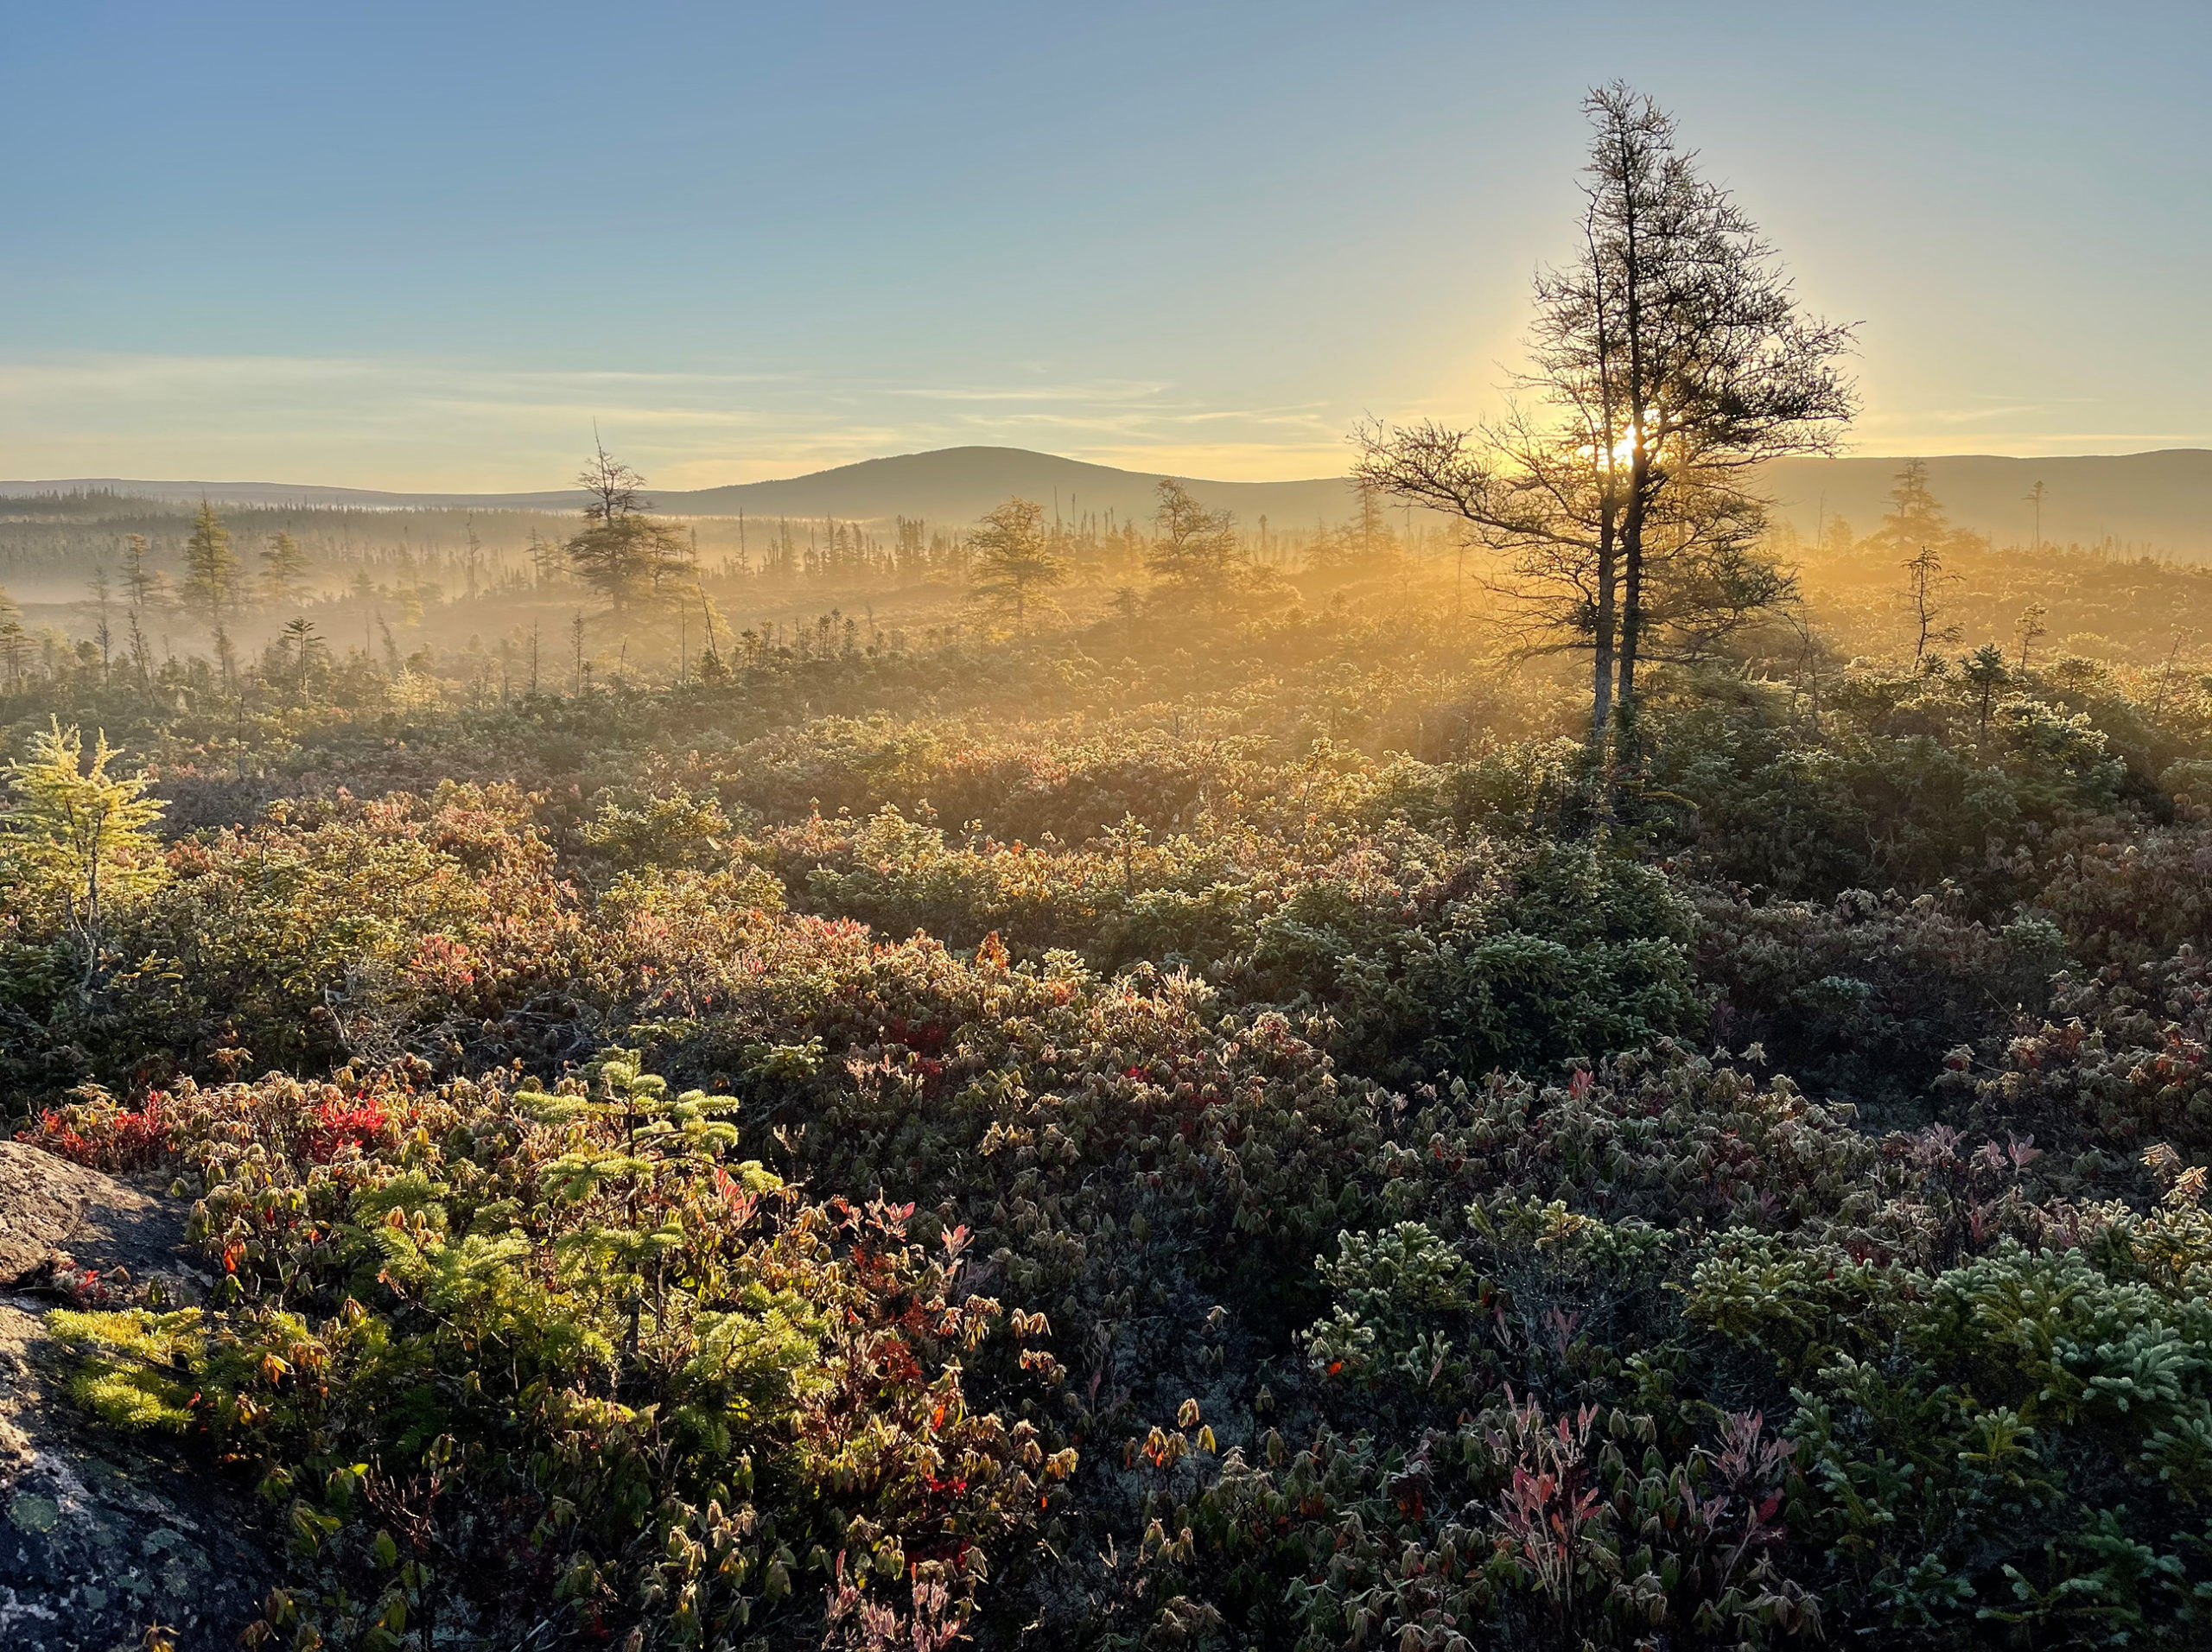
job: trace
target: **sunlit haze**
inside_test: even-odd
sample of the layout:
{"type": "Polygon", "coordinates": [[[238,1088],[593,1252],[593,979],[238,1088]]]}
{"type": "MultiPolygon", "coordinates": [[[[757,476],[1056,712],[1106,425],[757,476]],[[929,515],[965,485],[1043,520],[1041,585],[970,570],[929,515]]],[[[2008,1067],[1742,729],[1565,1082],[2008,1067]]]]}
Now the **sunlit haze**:
{"type": "Polygon", "coordinates": [[[1385,1652],[2184,1651],[2212,1639],[2212,3],[1345,1],[539,4],[0,2],[0,1652],[1385,1652]]]}
{"type": "Polygon", "coordinates": [[[1360,415],[1474,416],[1515,359],[1535,266],[1572,251],[1585,87],[1620,73],[1657,97],[1777,245],[1814,311],[1861,323],[1856,451],[2045,454],[2212,444],[2212,339],[2200,294],[2212,250],[2212,118],[2197,83],[2212,55],[2212,9],[2193,4],[1788,7],[1575,5],[1234,5],[715,7],[10,5],[0,67],[0,136],[10,162],[0,300],[0,475],[263,478],[389,488],[519,489],[563,484],[593,425],[657,484],[690,487],[784,475],[880,454],[982,442],[1232,480],[1337,473],[1360,415]]]}

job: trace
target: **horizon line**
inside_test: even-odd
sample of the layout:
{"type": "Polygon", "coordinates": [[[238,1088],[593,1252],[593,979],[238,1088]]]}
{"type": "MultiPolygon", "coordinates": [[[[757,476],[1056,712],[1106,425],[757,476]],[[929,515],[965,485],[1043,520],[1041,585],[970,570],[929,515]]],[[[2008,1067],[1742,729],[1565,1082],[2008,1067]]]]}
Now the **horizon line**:
{"type": "MultiPolygon", "coordinates": [[[[0,489],[93,490],[110,486],[188,489],[258,487],[304,488],[334,492],[457,499],[519,499],[582,492],[575,486],[467,489],[391,486],[243,478],[81,476],[0,479],[0,489]]],[[[1350,481],[1346,474],[1313,474],[1257,480],[1202,477],[1188,472],[1139,470],[1040,449],[988,443],[965,443],[885,454],[783,476],[657,490],[669,493],[696,494],[808,480],[874,464],[960,452],[988,452],[1051,459],[1136,477],[1166,476],[1211,486],[1258,488],[1350,481]]],[[[2212,446],[2183,445],[2097,453],[2020,454],[1979,451],[1867,453],[1789,455],[1790,460],[1806,462],[2001,460],[2012,462],[2062,462],[2072,461],[2140,458],[2180,454],[2212,454],[2212,446]]]]}

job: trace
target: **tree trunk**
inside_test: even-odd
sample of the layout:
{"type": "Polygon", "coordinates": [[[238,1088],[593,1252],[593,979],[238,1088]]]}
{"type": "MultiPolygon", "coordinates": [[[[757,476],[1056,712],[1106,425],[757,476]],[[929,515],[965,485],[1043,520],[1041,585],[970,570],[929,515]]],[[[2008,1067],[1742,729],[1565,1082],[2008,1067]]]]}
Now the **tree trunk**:
{"type": "Polygon", "coordinates": [[[1601,525],[1596,577],[1597,593],[1594,632],[1591,743],[1593,750],[1602,743],[1611,721],[1618,620],[1616,550],[1612,524],[1608,520],[1601,525]]]}
{"type": "Polygon", "coordinates": [[[1635,713],[1636,678],[1643,617],[1643,537],[1645,512],[1647,467],[1640,452],[1632,462],[1630,491],[1621,531],[1621,604],[1616,705],[1619,717],[1632,720],[1635,713]]]}
{"type": "Polygon", "coordinates": [[[1649,497],[1651,406],[1646,378],[1642,291],[1643,274],[1639,247],[1636,168],[1624,137],[1618,153],[1617,175],[1621,188],[1624,245],[1624,293],[1630,442],[1629,488],[1621,530],[1622,599],[1617,702],[1618,715],[1632,721],[1635,711],[1635,677],[1642,625],[1643,531],[1649,497]]]}

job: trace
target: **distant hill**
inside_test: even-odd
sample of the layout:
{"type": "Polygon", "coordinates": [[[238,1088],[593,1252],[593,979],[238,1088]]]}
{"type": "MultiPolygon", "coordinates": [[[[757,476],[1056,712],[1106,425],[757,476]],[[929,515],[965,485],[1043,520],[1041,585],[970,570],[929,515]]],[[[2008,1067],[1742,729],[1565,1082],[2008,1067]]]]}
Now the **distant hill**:
{"type": "MultiPolygon", "coordinates": [[[[1012,493],[1057,506],[1065,517],[1150,518],[1158,476],[1015,448],[966,447],[868,461],[795,478],[698,490],[651,490],[658,508],[677,515],[880,520],[901,514],[942,524],[971,521],[1012,493]]],[[[2000,545],[2028,541],[2032,516],[2024,497],[2038,479],[2046,485],[2041,534],[2047,543],[2104,544],[2196,558],[2212,557],[2212,449],[2179,449],[2134,454],[2029,459],[1974,455],[1929,457],[1929,483],[1957,524],[1983,532],[2000,545]]],[[[521,493],[411,493],[280,483],[78,480],[0,482],[0,497],[98,490],[167,502],[383,509],[575,510],[584,496],[572,489],[521,493]]],[[[1781,502],[1781,514],[1808,536],[1821,519],[1842,515],[1862,536],[1876,526],[1901,457],[1780,461],[1766,469],[1765,482],[1781,502]]],[[[1340,478],[1262,483],[1185,479],[1208,507],[1231,510],[1249,526],[1263,516],[1282,529],[1344,519],[1353,509],[1351,490],[1340,478]]]]}
{"type": "MultiPolygon", "coordinates": [[[[1985,533],[1999,546],[2031,542],[2034,516],[2026,497],[2037,480],[2045,484],[2040,533],[2046,544],[2116,543],[2120,550],[2171,553],[2194,561],[2212,556],[2212,449],[2176,449],[2132,454],[2024,459],[1980,455],[1930,457],[1927,461],[1929,486],[1955,524],[1985,533]]],[[[1861,537],[1877,528],[1902,457],[1784,460],[1767,467],[1764,482],[1781,504],[1780,513],[1809,537],[1819,518],[1841,515],[1861,537]]]]}
{"type": "Polygon", "coordinates": [[[0,480],[0,499],[32,499],[42,495],[111,494],[127,499],[196,506],[203,499],[220,506],[384,509],[482,509],[569,511],[579,506],[584,496],[576,490],[512,494],[404,492],[304,484],[185,480],[157,480],[110,478],[78,478],[35,480],[0,480]]]}
{"type": "MultiPolygon", "coordinates": [[[[1065,515],[1150,518],[1160,473],[1134,472],[1017,448],[968,447],[868,461],[795,478],[697,490],[648,489],[658,510],[678,515],[874,520],[904,514],[940,524],[971,521],[1014,493],[1031,498],[1065,515]]],[[[574,490],[503,494],[410,493],[281,483],[73,479],[0,482],[0,497],[97,491],[182,504],[208,500],[225,505],[394,509],[575,510],[586,496],[574,490]]],[[[1210,509],[1230,509],[1248,526],[1263,515],[1281,527],[1340,521],[1353,509],[1351,489],[1340,478],[1256,484],[1185,478],[1192,492],[1210,509]]]]}
{"type": "MultiPolygon", "coordinates": [[[[868,461],[794,479],[654,496],[670,511],[702,515],[879,518],[901,514],[940,522],[972,520],[1014,493],[1059,509],[1064,516],[1149,519],[1156,506],[1160,473],[1139,473],[1020,449],[970,447],[868,461]]],[[[1210,509],[1230,509],[1248,526],[1265,514],[1277,527],[1340,521],[1354,508],[1351,488],[1340,478],[1252,484],[1183,478],[1192,492],[1210,509]]]]}

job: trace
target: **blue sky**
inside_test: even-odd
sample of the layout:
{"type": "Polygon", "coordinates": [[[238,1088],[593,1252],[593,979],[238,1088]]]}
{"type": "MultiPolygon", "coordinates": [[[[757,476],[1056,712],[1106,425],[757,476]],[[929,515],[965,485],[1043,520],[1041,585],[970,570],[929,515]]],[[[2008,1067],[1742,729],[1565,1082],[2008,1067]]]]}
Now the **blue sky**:
{"type": "Polygon", "coordinates": [[[2212,443],[2212,116],[2200,79],[2212,56],[2212,5],[1433,3],[653,5],[0,3],[0,148],[10,175],[0,233],[0,475],[249,478],[408,487],[533,487],[563,483],[597,418],[610,446],[669,486],[753,479],[923,447],[991,441],[1187,473],[1262,479],[1334,471],[1359,415],[1475,416],[1516,355],[1533,269],[1570,248],[1583,88],[1618,74],[1658,97],[1780,246],[1813,308],[1862,323],[1863,452],[2092,452],[2212,443]]]}

